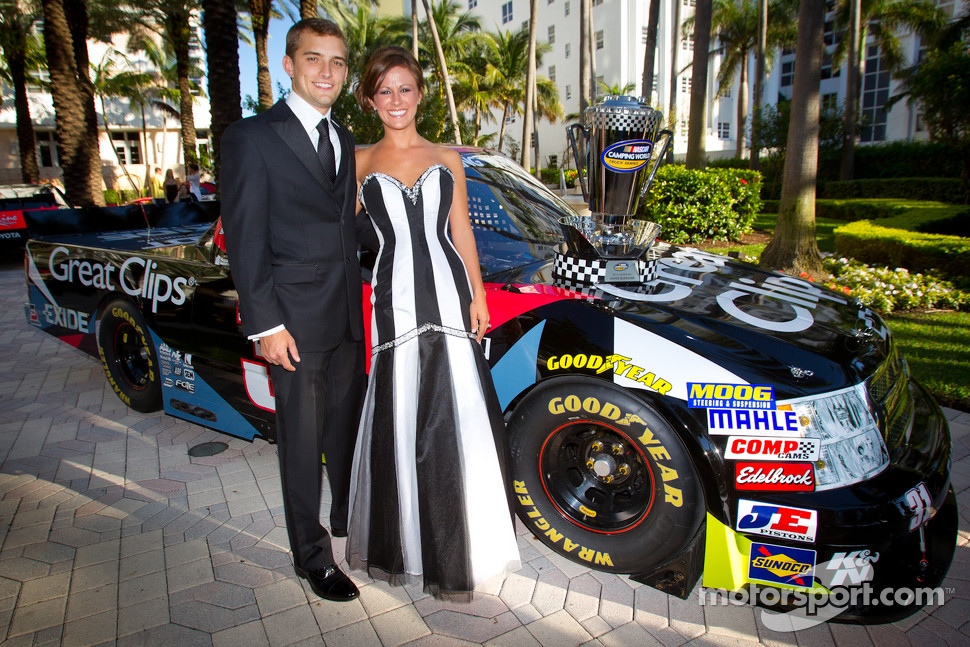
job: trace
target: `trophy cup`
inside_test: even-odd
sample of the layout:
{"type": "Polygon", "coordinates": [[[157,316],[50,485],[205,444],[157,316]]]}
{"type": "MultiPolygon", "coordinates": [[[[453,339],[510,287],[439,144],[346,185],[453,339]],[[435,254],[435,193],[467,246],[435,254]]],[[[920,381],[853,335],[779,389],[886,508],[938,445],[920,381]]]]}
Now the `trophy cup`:
{"type": "Polygon", "coordinates": [[[655,271],[643,257],[661,230],[658,224],[633,217],[640,201],[648,189],[666,152],[673,134],[670,130],[661,129],[662,113],[648,106],[643,98],[610,95],[584,111],[584,124],[571,124],[567,132],[577,166],[582,190],[590,210],[590,216],[569,216],[560,221],[566,228],[568,251],[557,256],[553,272],[558,278],[585,283],[638,283],[652,278],[655,271]]]}

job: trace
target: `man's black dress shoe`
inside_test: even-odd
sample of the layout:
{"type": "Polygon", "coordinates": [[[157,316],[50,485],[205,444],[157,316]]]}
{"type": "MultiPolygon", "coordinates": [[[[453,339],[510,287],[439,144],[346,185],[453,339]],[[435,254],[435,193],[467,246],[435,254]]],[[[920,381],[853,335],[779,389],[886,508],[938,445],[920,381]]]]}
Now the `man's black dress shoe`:
{"type": "Polygon", "coordinates": [[[347,537],[348,533],[347,528],[343,528],[331,527],[331,535],[336,538],[343,538],[347,537]]]}
{"type": "Polygon", "coordinates": [[[308,572],[295,566],[295,571],[298,576],[307,580],[313,592],[322,598],[334,601],[349,601],[359,597],[359,591],[352,581],[334,565],[330,565],[308,572]]]}

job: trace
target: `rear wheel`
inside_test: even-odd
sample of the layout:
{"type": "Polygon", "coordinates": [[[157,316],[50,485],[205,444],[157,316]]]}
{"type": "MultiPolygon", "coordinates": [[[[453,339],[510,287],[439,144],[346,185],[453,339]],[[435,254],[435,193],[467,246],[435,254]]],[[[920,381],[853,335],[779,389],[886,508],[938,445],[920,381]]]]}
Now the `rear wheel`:
{"type": "Polygon", "coordinates": [[[573,561],[607,572],[639,574],[680,552],[701,524],[705,508],[700,484],[683,442],[656,410],[630,392],[601,381],[580,377],[552,379],[533,390],[515,409],[508,424],[518,516],[545,545],[573,561]]]}
{"type": "Polygon", "coordinates": [[[162,408],[162,395],[157,356],[144,319],[133,304],[124,300],[115,300],[105,307],[97,323],[96,334],[99,352],[107,378],[118,397],[134,410],[146,413],[158,411],[162,408]]]}

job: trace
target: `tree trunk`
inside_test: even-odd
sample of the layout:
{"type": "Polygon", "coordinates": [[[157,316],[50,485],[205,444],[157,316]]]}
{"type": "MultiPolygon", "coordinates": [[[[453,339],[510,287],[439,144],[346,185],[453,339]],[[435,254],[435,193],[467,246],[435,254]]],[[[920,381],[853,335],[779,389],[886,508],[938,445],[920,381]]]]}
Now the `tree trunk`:
{"type": "Polygon", "coordinates": [[[504,141],[507,119],[510,114],[510,104],[506,103],[503,109],[499,134],[499,138],[497,148],[500,152],[504,146],[504,141]]]}
{"type": "Polygon", "coordinates": [[[189,77],[190,71],[190,43],[191,35],[188,12],[180,10],[174,10],[166,15],[167,27],[168,34],[171,39],[176,61],[176,72],[180,96],[179,102],[183,155],[184,163],[197,162],[196,141],[196,133],[194,120],[193,101],[189,77]]]}
{"type": "Polygon", "coordinates": [[[419,24],[417,12],[417,0],[411,0],[411,29],[412,53],[416,60],[419,60],[419,24]]]}
{"type": "MultiPolygon", "coordinates": [[[[239,57],[235,4],[232,0],[203,0],[204,14],[204,25],[208,74],[208,91],[210,99],[212,157],[215,182],[218,188],[221,166],[221,137],[228,126],[242,118],[239,57]]],[[[310,2],[315,13],[316,4],[310,2]]],[[[303,2],[301,2],[301,16],[303,11],[303,2]]]]}
{"type": "Polygon", "coordinates": [[[861,0],[848,0],[850,9],[846,74],[846,95],[843,119],[843,133],[840,168],[840,180],[852,180],[854,176],[854,152],[858,114],[860,68],[861,26],[861,0]]]}
{"type": "Polygon", "coordinates": [[[760,159],[761,139],[760,135],[762,106],[764,102],[764,85],[766,70],[765,58],[767,50],[767,20],[768,0],[758,0],[758,37],[756,49],[756,64],[753,94],[751,133],[751,147],[749,168],[757,171],[760,167],[760,159]]]}
{"type": "Polygon", "coordinates": [[[435,20],[429,4],[429,0],[422,0],[426,13],[434,44],[436,54],[441,72],[441,83],[445,92],[451,120],[453,125],[454,133],[454,144],[462,145],[460,126],[447,66],[435,20]]]}
{"type": "Polygon", "coordinates": [[[300,0],[300,15],[301,19],[314,18],[318,16],[318,4],[316,0],[300,0]]]}
{"type": "Polygon", "coordinates": [[[273,96],[271,76],[269,66],[267,45],[270,16],[272,4],[271,0],[250,0],[249,5],[256,56],[257,64],[257,84],[258,106],[261,111],[273,106],[273,96]]]}
{"type": "Polygon", "coordinates": [[[591,0],[579,0],[580,10],[579,83],[579,109],[580,115],[585,115],[585,109],[590,105],[592,98],[591,87],[591,65],[592,47],[590,41],[591,32],[590,27],[592,8],[591,0]]]}
{"type": "Polygon", "coordinates": [[[536,71],[536,48],[538,9],[538,0],[530,0],[529,38],[527,59],[528,59],[525,84],[526,88],[524,103],[523,134],[520,155],[520,165],[528,172],[531,167],[531,157],[533,133],[533,123],[536,71]]]}
{"type": "MultiPolygon", "coordinates": [[[[677,126],[676,121],[683,119],[683,116],[678,114],[677,98],[679,77],[679,59],[681,24],[681,2],[673,2],[673,23],[671,53],[671,70],[669,90],[668,117],[668,128],[675,132],[677,126]]],[[[676,136],[671,136],[669,145],[667,149],[667,163],[673,163],[676,136]]]]}
{"type": "Polygon", "coordinates": [[[51,91],[55,112],[56,129],[59,157],[62,169],[65,191],[69,200],[80,207],[104,203],[99,184],[95,187],[92,182],[91,167],[91,155],[99,156],[98,149],[91,150],[85,143],[86,116],[82,93],[79,87],[72,35],[69,27],[63,0],[43,0],[45,48],[51,83],[51,91]]]}
{"type": "Polygon", "coordinates": [[[798,19],[799,28],[796,49],[791,113],[779,211],[774,235],[761,256],[760,266],[798,274],[804,271],[813,276],[822,274],[822,264],[816,238],[815,209],[820,109],[819,90],[823,52],[825,0],[801,0],[798,19]]]}
{"type": "Polygon", "coordinates": [[[85,129],[82,134],[87,151],[86,156],[91,185],[93,189],[95,204],[104,205],[102,164],[99,148],[99,135],[94,86],[90,76],[90,63],[87,46],[89,20],[87,10],[87,0],[64,0],[64,7],[72,37],[73,52],[76,65],[76,75],[78,90],[81,93],[85,118],[85,129]]]}
{"type": "Polygon", "coordinates": [[[693,56],[692,61],[692,75],[690,105],[688,128],[688,145],[685,166],[690,169],[702,168],[706,158],[705,143],[707,130],[706,115],[709,51],[712,22],[712,0],[697,0],[695,11],[693,56]]]}
{"type": "MultiPolygon", "coordinates": [[[[648,12],[648,20],[643,67],[641,94],[647,102],[653,104],[652,92],[656,54],[660,8],[661,0],[650,0],[648,12]]],[[[675,65],[670,72],[676,74],[675,65]]]]}
{"type": "Polygon", "coordinates": [[[14,88],[15,99],[16,127],[21,170],[21,182],[35,184],[39,182],[39,169],[36,151],[36,142],[30,112],[27,90],[26,65],[25,56],[21,52],[10,55],[8,63],[11,77],[14,88]]]}
{"type": "Polygon", "coordinates": [[[737,127],[735,157],[739,159],[743,156],[745,133],[746,127],[748,84],[748,64],[746,56],[740,61],[739,76],[739,95],[737,99],[737,127]]]}

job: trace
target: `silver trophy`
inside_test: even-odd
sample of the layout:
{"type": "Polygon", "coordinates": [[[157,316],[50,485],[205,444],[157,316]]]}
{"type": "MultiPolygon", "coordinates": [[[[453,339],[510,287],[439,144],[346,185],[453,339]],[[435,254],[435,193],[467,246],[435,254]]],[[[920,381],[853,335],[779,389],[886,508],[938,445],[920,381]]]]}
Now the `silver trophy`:
{"type": "MultiPolygon", "coordinates": [[[[610,95],[584,111],[584,124],[572,124],[567,130],[577,166],[584,197],[588,202],[591,222],[581,223],[578,228],[602,257],[637,258],[650,246],[660,230],[659,225],[633,217],[640,201],[648,189],[666,152],[673,134],[670,130],[662,129],[662,114],[648,105],[643,98],[610,95]]],[[[578,223],[563,223],[574,226],[578,223]]]]}

